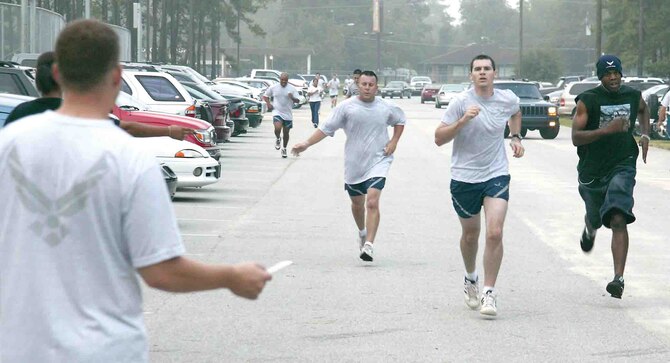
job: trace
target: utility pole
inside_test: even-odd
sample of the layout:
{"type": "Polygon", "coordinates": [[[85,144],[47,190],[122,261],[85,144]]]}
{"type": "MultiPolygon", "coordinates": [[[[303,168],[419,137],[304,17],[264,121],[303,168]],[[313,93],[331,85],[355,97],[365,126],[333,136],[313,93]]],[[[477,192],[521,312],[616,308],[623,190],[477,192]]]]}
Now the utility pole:
{"type": "Polygon", "coordinates": [[[237,38],[238,36],[237,43],[237,58],[236,60],[237,64],[236,77],[240,77],[241,66],[240,61],[240,44],[241,40],[240,27],[240,5],[239,0],[234,4],[236,4],[237,16],[237,38]]]}
{"type": "Polygon", "coordinates": [[[639,7],[638,30],[638,47],[637,76],[642,78],[643,72],[643,53],[644,47],[643,18],[644,11],[643,10],[643,0],[639,0],[639,7]]]}
{"type": "Polygon", "coordinates": [[[372,32],[376,34],[376,47],[377,69],[377,73],[381,75],[381,37],[382,27],[383,11],[382,0],[373,0],[373,11],[372,32]]]}
{"type": "Polygon", "coordinates": [[[518,63],[519,61],[518,68],[518,77],[519,79],[523,79],[522,65],[523,59],[523,1],[525,0],[519,0],[519,17],[520,15],[519,22],[519,46],[518,63]]]}
{"type": "Polygon", "coordinates": [[[595,60],[599,59],[599,58],[602,53],[602,0],[597,0],[596,11],[596,18],[595,41],[596,41],[595,48],[595,60]]]}

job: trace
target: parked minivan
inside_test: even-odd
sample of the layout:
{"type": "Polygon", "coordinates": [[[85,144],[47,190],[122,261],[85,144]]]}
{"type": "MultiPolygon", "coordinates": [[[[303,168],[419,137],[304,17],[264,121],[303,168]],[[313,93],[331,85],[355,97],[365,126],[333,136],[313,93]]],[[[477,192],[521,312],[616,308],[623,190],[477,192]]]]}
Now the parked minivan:
{"type": "Polygon", "coordinates": [[[168,73],[130,70],[124,69],[122,72],[122,91],[137,99],[147,106],[149,110],[181,115],[191,116],[195,117],[195,100],[181,84],[172,76],[168,73]]]}

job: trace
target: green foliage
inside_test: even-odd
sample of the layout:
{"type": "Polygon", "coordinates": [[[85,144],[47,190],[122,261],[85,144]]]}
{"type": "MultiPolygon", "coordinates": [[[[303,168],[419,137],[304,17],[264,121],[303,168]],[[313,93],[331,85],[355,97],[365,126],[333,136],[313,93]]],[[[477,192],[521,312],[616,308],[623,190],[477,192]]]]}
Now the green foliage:
{"type": "Polygon", "coordinates": [[[539,81],[544,81],[553,82],[563,74],[563,63],[558,53],[554,50],[535,50],[525,53],[522,61],[523,77],[530,80],[539,81]]]}

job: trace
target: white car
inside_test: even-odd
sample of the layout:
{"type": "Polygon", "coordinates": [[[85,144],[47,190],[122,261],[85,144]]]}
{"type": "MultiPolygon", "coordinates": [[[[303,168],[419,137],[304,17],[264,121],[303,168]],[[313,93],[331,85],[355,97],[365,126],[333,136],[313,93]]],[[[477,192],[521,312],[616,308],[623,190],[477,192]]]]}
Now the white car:
{"type": "Polygon", "coordinates": [[[174,140],[168,137],[152,137],[150,138],[140,138],[136,139],[141,146],[156,156],[158,162],[166,164],[177,175],[177,187],[200,187],[215,183],[219,180],[221,172],[221,166],[218,161],[209,156],[206,150],[195,144],[185,141],[174,140]]]}
{"type": "Polygon", "coordinates": [[[167,73],[163,72],[137,71],[124,69],[122,72],[122,86],[121,90],[146,105],[150,111],[154,111],[182,115],[195,116],[195,100],[188,92],[174,77],[167,73]]]}

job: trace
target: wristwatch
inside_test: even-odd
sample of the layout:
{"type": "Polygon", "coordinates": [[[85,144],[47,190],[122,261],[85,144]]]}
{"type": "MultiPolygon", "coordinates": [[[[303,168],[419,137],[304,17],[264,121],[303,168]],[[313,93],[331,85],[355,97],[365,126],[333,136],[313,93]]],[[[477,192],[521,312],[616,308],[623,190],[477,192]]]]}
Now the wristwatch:
{"type": "Polygon", "coordinates": [[[520,141],[524,139],[523,138],[520,134],[514,134],[509,137],[514,138],[515,138],[515,137],[519,139],[520,141]]]}

